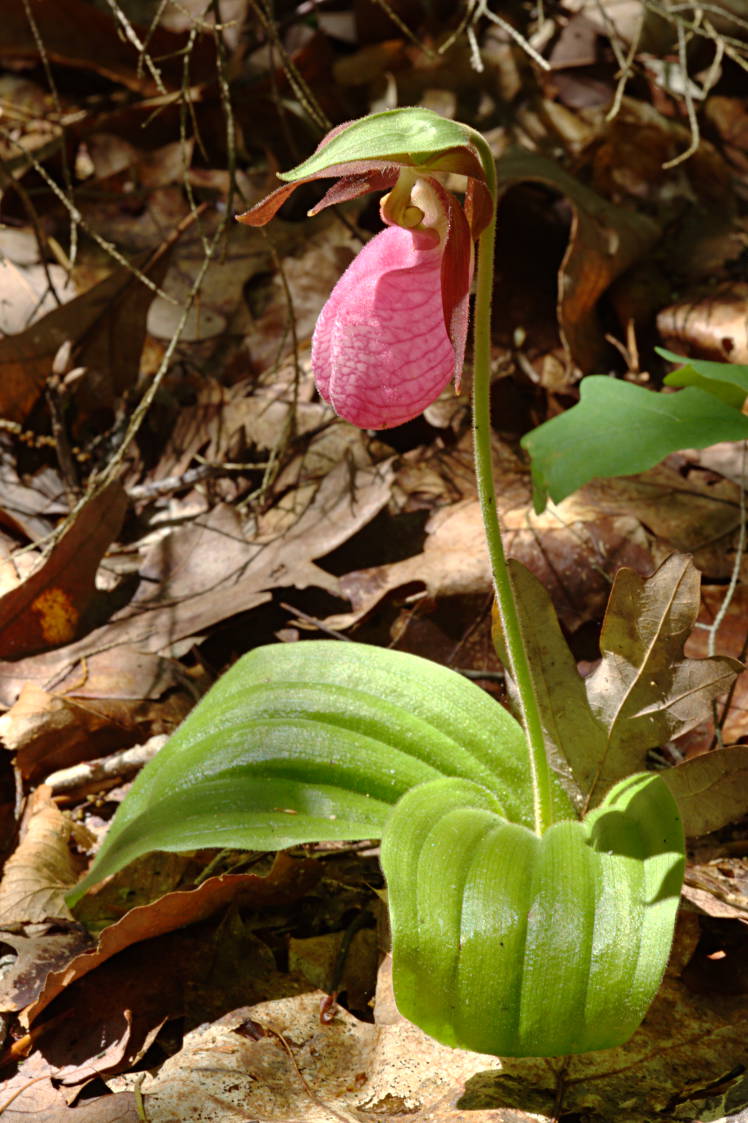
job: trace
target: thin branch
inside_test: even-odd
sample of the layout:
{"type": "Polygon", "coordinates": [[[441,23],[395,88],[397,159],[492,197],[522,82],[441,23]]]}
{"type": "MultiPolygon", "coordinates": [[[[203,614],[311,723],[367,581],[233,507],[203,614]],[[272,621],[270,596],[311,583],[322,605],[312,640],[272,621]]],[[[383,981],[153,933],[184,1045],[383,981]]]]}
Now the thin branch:
{"type": "Polygon", "coordinates": [[[746,513],[745,490],[746,455],[748,442],[743,441],[742,448],[739,506],[740,520],[738,542],[730,581],[725,596],[712,624],[707,629],[709,635],[707,653],[710,658],[715,655],[717,634],[725,618],[736,590],[739,579],[746,543],[746,513]]]}
{"type": "MultiPolygon", "coordinates": [[[[72,204],[73,196],[73,184],[68,160],[65,128],[63,111],[54,77],[46,49],[31,9],[30,0],[23,0],[24,10],[36,44],[45,72],[51,95],[53,99],[60,123],[61,135],[61,164],[63,179],[72,204]]],[[[72,267],[77,257],[77,223],[71,212],[70,243],[69,261],[72,267]]]]}

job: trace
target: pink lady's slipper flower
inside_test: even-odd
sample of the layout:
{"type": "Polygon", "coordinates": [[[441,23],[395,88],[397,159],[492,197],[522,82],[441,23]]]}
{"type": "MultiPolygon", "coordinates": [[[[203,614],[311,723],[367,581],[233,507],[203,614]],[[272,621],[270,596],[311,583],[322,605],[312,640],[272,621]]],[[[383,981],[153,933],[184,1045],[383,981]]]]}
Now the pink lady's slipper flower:
{"type": "MultiPolygon", "coordinates": [[[[386,429],[413,419],[435,400],[454,377],[459,387],[467,333],[468,301],[473,265],[473,243],[490,220],[491,204],[480,162],[469,143],[419,152],[340,161],[336,158],[351,124],[329,132],[312,158],[293,172],[294,182],[283,186],[238,219],[250,225],[261,225],[270,220],[299,183],[326,176],[338,179],[310,214],[373,190],[390,189],[379,205],[386,228],[365,245],[335,286],[317,321],[312,343],[312,366],[318,391],[340,416],[361,428],[386,429]],[[467,177],[464,208],[440,183],[434,172],[457,172],[467,177]],[[330,145],[330,163],[321,159],[330,145]]],[[[378,118],[427,113],[419,110],[399,110],[378,118]]],[[[459,128],[448,121],[443,127],[459,128]]]]}

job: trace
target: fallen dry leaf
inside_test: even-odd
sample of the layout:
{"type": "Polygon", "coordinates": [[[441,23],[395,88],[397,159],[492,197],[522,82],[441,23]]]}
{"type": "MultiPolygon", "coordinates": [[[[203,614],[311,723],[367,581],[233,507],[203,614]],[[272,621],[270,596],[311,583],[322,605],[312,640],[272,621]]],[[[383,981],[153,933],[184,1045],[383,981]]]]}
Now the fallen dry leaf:
{"type": "Polygon", "coordinates": [[[432,1118],[426,1109],[450,1092],[457,1096],[464,1080],[475,1071],[499,1065],[496,1059],[454,1050],[439,1045],[408,1024],[380,1027],[358,1021],[341,1008],[329,1024],[320,1023],[321,992],[314,992],[233,1011],[211,1026],[198,1028],[186,1036],[182,1051],[166,1061],[155,1078],[147,1078],[142,1089],[150,1123],[168,1123],[177,1115],[185,1123],[231,1118],[238,1111],[259,1122],[292,1119],[312,1123],[338,1123],[342,1120],[396,1119],[403,1110],[414,1123],[432,1118]]]}
{"type": "MultiPolygon", "coordinates": [[[[64,343],[72,342],[74,366],[87,370],[75,386],[76,424],[80,423],[89,413],[109,409],[123,392],[137,381],[145,332],[147,312],[154,295],[128,268],[121,266],[79,296],[52,310],[21,333],[0,338],[0,416],[12,421],[23,423],[42,394],[55,356],[64,343]]],[[[157,285],[166,273],[171,246],[179,233],[175,231],[156,253],[141,255],[133,263],[157,285]]]]}
{"type": "Polygon", "coordinates": [[[692,758],[663,772],[663,778],[678,802],[687,835],[696,838],[713,832],[748,815],[748,745],[735,745],[725,748],[720,748],[692,758]]]}
{"type": "Polygon", "coordinates": [[[202,633],[209,625],[268,601],[272,588],[291,586],[302,588],[313,585],[337,594],[338,580],[315,565],[313,559],[329,553],[369,521],[387,503],[391,470],[386,464],[355,472],[352,479],[347,464],[339,464],[314,490],[313,501],[297,512],[285,535],[255,542],[244,534],[239,513],[232,507],[218,505],[205,518],[173,532],[147,552],[141,568],[142,584],[129,606],[114,616],[110,623],[75,646],[78,657],[102,646],[135,642],[148,651],[165,651],[178,640],[202,633]]]}
{"type": "Polygon", "coordinates": [[[170,688],[177,688],[185,683],[184,673],[175,661],[125,645],[89,654],[70,654],[70,648],[59,649],[13,662],[0,662],[0,705],[11,708],[26,685],[33,684],[47,691],[75,698],[94,700],[103,699],[135,701],[162,697],[170,688]]]}
{"type": "MultiPolygon", "coordinates": [[[[287,495],[281,535],[275,529],[257,541],[244,532],[239,512],[233,507],[218,505],[204,517],[172,532],[146,552],[143,561],[140,587],[128,605],[113,616],[110,622],[60,650],[0,665],[0,698],[11,706],[26,681],[39,682],[45,689],[65,692],[78,697],[117,697],[118,652],[130,653],[122,669],[125,685],[133,672],[141,683],[151,674],[160,682],[165,663],[153,660],[148,653],[169,652],[171,644],[202,633],[213,624],[266,602],[273,588],[318,586],[339,596],[338,579],[314,564],[314,558],[325,556],[367,524],[388,501],[393,470],[389,462],[357,469],[342,461],[320,482],[312,481],[302,495],[287,495]],[[144,668],[137,665],[142,652],[146,655],[144,668]],[[97,684],[86,689],[89,678],[97,684]]],[[[134,697],[150,697],[147,687],[134,697]]]]}
{"type": "MultiPolygon", "coordinates": [[[[581,1110],[593,1118],[649,1123],[653,1109],[664,1123],[696,1118],[700,1107],[732,1093],[734,1106],[740,1107],[740,1070],[747,1057],[743,1031],[748,1009],[745,994],[696,994],[686,983],[700,966],[701,953],[693,954],[699,935],[693,916],[679,926],[672,966],[644,1026],[625,1047],[571,1058],[562,1067],[543,1060],[506,1060],[442,1047],[398,1015],[392,1003],[386,963],[381,970],[373,1027],[340,1009],[330,1024],[320,1024],[321,992],[306,994],[232,1011],[211,1026],[201,1027],[186,1036],[182,1051],[166,1061],[156,1076],[146,1078],[143,1088],[145,1108],[152,1123],[170,1123],[176,1112],[185,1123],[231,1119],[238,1110],[262,1123],[290,1118],[311,1123],[385,1118],[393,1123],[513,1123],[581,1110]],[[677,1104],[693,1105],[691,1115],[679,1114],[677,1104]]],[[[130,1078],[113,1082],[117,1088],[131,1084],[130,1078]]]]}
{"type": "Polygon", "coordinates": [[[596,792],[606,790],[613,782],[645,767],[647,750],[688,731],[703,718],[710,701],[726,691],[743,666],[735,660],[719,656],[697,660],[683,656],[684,645],[694,625],[700,602],[700,575],[686,555],[672,555],[646,582],[630,569],[620,569],[615,579],[599,639],[603,659],[585,682],[589,702],[596,719],[605,729],[606,741],[602,757],[584,759],[586,746],[578,745],[579,759],[573,763],[576,777],[593,802],[596,792]]]}
{"type": "MultiPolygon", "coordinates": [[[[57,63],[92,70],[141,93],[156,93],[158,87],[148,69],[141,64],[138,48],[121,33],[115,20],[108,12],[94,9],[82,0],[34,0],[30,9],[33,25],[22,0],[3,0],[3,20],[0,26],[0,60],[39,60],[39,41],[43,42],[48,56],[57,63]]],[[[135,25],[141,42],[147,41],[154,57],[159,58],[159,69],[164,79],[174,88],[180,88],[184,79],[180,55],[188,40],[187,33],[174,33],[160,27],[150,29],[135,25]]],[[[212,36],[198,34],[190,56],[191,82],[213,76],[215,51],[212,36]]]]}
{"type": "Polygon", "coordinates": [[[0,740],[5,748],[15,753],[15,765],[25,780],[35,782],[56,770],[130,746],[152,735],[172,732],[192,707],[195,698],[183,692],[171,691],[169,698],[158,704],[143,700],[103,699],[94,701],[48,693],[34,683],[27,683],[12,708],[0,718],[0,740]]]}
{"type": "Polygon", "coordinates": [[[20,477],[16,467],[11,461],[11,456],[3,451],[0,473],[0,524],[17,534],[32,541],[45,537],[51,533],[59,517],[68,513],[69,505],[65,497],[65,487],[58,472],[48,466],[40,468],[30,477],[20,477]]]}
{"type": "Polygon", "coordinates": [[[51,279],[60,301],[74,297],[76,292],[62,266],[48,265],[46,270],[40,263],[20,265],[8,259],[0,261],[0,334],[9,335],[23,332],[32,323],[59,305],[48,285],[51,279]]]}
{"type": "Polygon", "coordinates": [[[127,498],[120,484],[114,481],[89,499],[60,538],[43,564],[15,588],[0,597],[0,657],[16,658],[68,643],[80,632],[86,612],[96,594],[95,575],[102,557],[120,529],[127,505],[127,498]]]}
{"type": "MultiPolygon", "coordinates": [[[[673,555],[646,581],[625,567],[617,573],[607,608],[600,640],[602,660],[585,681],[581,678],[560,627],[547,589],[526,569],[510,559],[510,571],[549,757],[577,806],[597,803],[596,795],[615,781],[645,767],[648,751],[689,730],[709,714],[712,697],[728,689],[741,665],[727,658],[683,659],[683,646],[697,612],[699,576],[687,557],[673,555]]],[[[722,758],[722,766],[711,753],[662,773],[680,804],[687,835],[696,835],[712,831],[740,817],[748,810],[748,800],[739,781],[746,765],[742,758],[722,758]]],[[[494,611],[494,638],[500,655],[506,663],[498,614],[494,611]]]]}
{"type": "Polygon", "coordinates": [[[299,983],[277,971],[270,950],[253,935],[253,921],[243,921],[235,910],[227,909],[222,919],[182,928],[132,945],[103,962],[98,968],[65,987],[47,1009],[45,1017],[34,1022],[33,1035],[39,1051],[55,1069],[55,1078],[74,1087],[96,1075],[122,1071],[132,1067],[145,1053],[167,1019],[180,1017],[194,1024],[208,1021],[249,996],[261,1001],[270,993],[296,993],[299,983]]]}
{"type": "Polygon", "coordinates": [[[657,327],[665,345],[678,354],[693,355],[705,359],[738,364],[748,364],[748,329],[745,318],[745,308],[748,297],[748,283],[736,281],[719,287],[710,286],[709,291],[684,298],[660,311],[657,317],[657,327]]]}
{"type": "Polygon", "coordinates": [[[4,1123],[28,1123],[29,1119],[38,1120],[55,1120],[54,1112],[64,1112],[68,1110],[66,1100],[62,1092],[52,1081],[53,1068],[36,1052],[32,1052],[30,1056],[23,1061],[15,1074],[5,1080],[0,1091],[0,1107],[4,1123]]]}
{"type": "Polygon", "coordinates": [[[711,95],[704,106],[705,116],[717,131],[723,144],[726,158],[744,183],[748,170],[748,111],[744,99],[731,96],[711,95]]]}
{"type": "MultiPolygon", "coordinates": [[[[583,184],[553,161],[536,153],[516,151],[501,157],[496,164],[501,191],[521,183],[539,183],[568,198],[572,206],[573,217],[569,239],[559,271],[557,315],[562,339],[572,361],[584,374],[595,371],[604,360],[607,348],[597,306],[601,296],[614,280],[650,250],[660,235],[659,225],[645,215],[615,205],[583,184]]],[[[501,253],[496,263],[499,274],[499,302],[506,300],[513,283],[512,266],[505,273],[501,253]]]]}
{"type": "Polygon", "coordinates": [[[72,821],[61,812],[49,797],[49,789],[42,786],[36,789],[29,802],[18,847],[6,862],[0,888],[0,925],[14,926],[57,918],[71,919],[71,914],[65,902],[65,894],[78,879],[78,872],[75,868],[68,844],[73,831],[72,821]]]}
{"type": "Polygon", "coordinates": [[[736,919],[748,926],[748,859],[723,856],[707,862],[690,862],[687,867],[683,895],[699,912],[712,917],[736,919]]]}
{"type": "Polygon", "coordinates": [[[6,944],[16,952],[16,959],[4,973],[0,985],[0,1011],[18,1011],[36,1001],[44,986],[47,976],[54,971],[61,969],[78,955],[90,949],[93,943],[92,938],[81,926],[73,923],[68,926],[58,924],[38,926],[41,931],[22,934],[0,931],[0,943],[6,944]]]}
{"type": "Polygon", "coordinates": [[[626,514],[639,520],[669,552],[674,551],[691,554],[697,568],[707,576],[728,577],[732,566],[730,550],[739,528],[739,487],[729,479],[715,479],[712,474],[694,468],[685,473],[681,470],[684,460],[677,454],[640,475],[603,480],[594,480],[584,486],[581,492],[593,506],[604,512],[626,514]]]}
{"type": "MultiPolygon", "coordinates": [[[[510,484],[503,491],[501,479],[497,484],[507,552],[537,574],[548,588],[563,622],[571,631],[596,615],[608,595],[609,577],[621,563],[646,570],[650,564],[646,538],[637,521],[624,516],[608,518],[575,495],[540,515],[534,515],[526,501],[509,507],[516,484],[510,484]]],[[[340,591],[352,602],[352,611],[327,617],[325,624],[341,631],[362,620],[386,595],[398,588],[423,585],[431,598],[490,592],[492,584],[479,503],[471,499],[437,509],[427,525],[427,537],[423,552],[405,560],[347,574],[340,579],[340,591]]]]}
{"type": "MultiPolygon", "coordinates": [[[[24,1022],[28,1025],[34,1023],[41,1013],[61,992],[134,944],[153,939],[188,924],[204,919],[239,897],[248,906],[262,907],[294,900],[308,890],[318,879],[320,871],[314,862],[293,859],[279,852],[270,872],[264,877],[253,874],[228,874],[208,878],[196,889],[172,892],[147,905],[129,909],[121,919],[103,930],[94,949],[74,958],[62,969],[49,975],[43,991],[24,1013],[24,1022]]],[[[90,920],[95,909],[90,899],[86,909],[90,920]]]]}
{"type": "MultiPolygon", "coordinates": [[[[138,1109],[138,1102],[133,1092],[122,1092],[115,1094],[90,1098],[75,1106],[54,1106],[39,1110],[34,1097],[30,1099],[19,1097],[6,1112],[4,1116],[6,1123],[28,1123],[29,1114],[33,1114],[34,1123],[142,1123],[142,1116],[138,1109]]],[[[29,1088],[29,1095],[34,1091],[29,1088]]],[[[64,1101],[61,1095],[59,1099],[64,1101]]]]}

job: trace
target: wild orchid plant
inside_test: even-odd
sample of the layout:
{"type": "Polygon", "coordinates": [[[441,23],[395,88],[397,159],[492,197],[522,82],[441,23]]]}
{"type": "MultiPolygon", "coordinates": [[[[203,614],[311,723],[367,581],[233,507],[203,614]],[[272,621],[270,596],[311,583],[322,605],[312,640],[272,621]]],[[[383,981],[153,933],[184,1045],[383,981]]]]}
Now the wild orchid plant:
{"type": "Polygon", "coordinates": [[[659,774],[638,773],[619,780],[581,822],[548,763],[543,718],[528,654],[527,625],[518,605],[498,523],[491,468],[489,401],[490,314],[496,210],[495,163],[483,138],[471,129],[422,109],[398,109],[333,129],[306,162],[280,177],[286,184],[239,219],[253,226],[268,222],[297,186],[324,176],[336,180],[315,210],[373,191],[388,191],[380,203],[385,229],[366,245],[333,290],[313,334],[312,362],[319,391],[343,418],[368,429],[398,425],[419,414],[462,371],[475,243],[477,248],[473,405],[476,474],[508,670],[516,686],[520,722],[459,674],[406,653],[325,641],[273,645],[251,651],[220,679],[136,782],[119,810],[91,870],[70,899],[149,850],[225,846],[270,850],[312,841],[380,837],[392,927],[395,996],[401,1012],[442,1043],[505,1056],[555,1056],[611,1047],[626,1041],[640,1023],[659,985],[669,953],[684,864],[683,832],[677,806],[659,774]],[[441,185],[444,172],[464,177],[464,202],[441,185]]]}

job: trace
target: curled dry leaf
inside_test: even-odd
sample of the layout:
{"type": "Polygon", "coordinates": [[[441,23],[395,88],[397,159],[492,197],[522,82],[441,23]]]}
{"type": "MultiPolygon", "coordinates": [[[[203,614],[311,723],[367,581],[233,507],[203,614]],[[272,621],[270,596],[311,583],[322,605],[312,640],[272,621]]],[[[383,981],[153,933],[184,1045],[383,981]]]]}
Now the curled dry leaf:
{"type": "Polygon", "coordinates": [[[48,789],[43,786],[36,789],[27,809],[24,833],[17,848],[6,863],[0,887],[0,925],[13,926],[56,918],[71,919],[71,914],[65,902],[65,894],[78,879],[79,872],[75,867],[68,843],[74,831],[72,821],[61,812],[50,798],[48,789]]]}
{"type": "MultiPolygon", "coordinates": [[[[296,899],[310,889],[317,881],[321,872],[318,864],[312,861],[295,860],[279,852],[268,875],[264,877],[254,874],[227,874],[208,878],[197,889],[173,891],[148,904],[131,909],[119,920],[102,931],[96,947],[70,960],[64,968],[49,975],[42,991],[24,1013],[24,1024],[33,1024],[42,1012],[61,992],[131,945],[163,935],[188,924],[202,920],[239,898],[248,907],[276,906],[296,899]]],[[[87,905],[89,922],[93,922],[95,903],[87,905]]]]}
{"type": "Polygon", "coordinates": [[[745,309],[748,298],[748,282],[731,282],[730,283],[680,301],[663,309],[657,317],[657,326],[665,345],[679,353],[694,355],[711,360],[741,364],[748,364],[748,327],[745,316],[745,309]]]}
{"type": "MultiPolygon", "coordinates": [[[[648,252],[660,235],[659,225],[647,216],[613,204],[584,185],[553,161],[536,153],[512,151],[497,161],[498,180],[503,190],[521,183],[539,183],[568,198],[574,213],[569,240],[559,272],[557,316],[562,340],[574,365],[586,374],[596,370],[606,354],[607,346],[597,308],[600,297],[616,278],[648,252]]],[[[511,268],[506,278],[502,278],[502,264],[498,260],[499,285],[511,285],[511,268]]]]}
{"type": "Polygon", "coordinates": [[[606,750],[601,760],[571,763],[583,789],[592,797],[605,791],[614,781],[644,767],[646,751],[684,733],[703,719],[712,700],[726,691],[743,668],[736,660],[719,656],[697,660],[684,657],[683,648],[694,625],[700,604],[700,575],[686,555],[673,555],[645,582],[631,570],[621,569],[615,578],[599,642],[604,658],[586,682],[588,699],[594,715],[606,731],[606,750]]]}
{"type": "MultiPolygon", "coordinates": [[[[613,572],[620,563],[646,570],[651,564],[645,536],[637,521],[622,515],[609,518],[573,495],[551,511],[535,516],[524,502],[503,510],[507,551],[537,573],[549,587],[555,605],[565,625],[573,631],[602,608],[609,586],[605,574],[613,572]]],[[[341,590],[352,602],[352,611],[327,618],[326,625],[339,630],[350,627],[373,609],[388,593],[413,583],[423,584],[431,598],[489,592],[492,586],[479,505],[470,499],[440,508],[430,519],[423,552],[405,560],[347,574],[340,579],[341,590]]],[[[500,480],[496,491],[503,493],[500,480]]]]}
{"type": "Polygon", "coordinates": [[[86,612],[96,594],[95,577],[101,559],[120,529],[127,504],[127,498],[120,484],[114,481],[94,494],[78,513],[74,521],[62,535],[43,564],[16,587],[0,598],[0,657],[15,658],[69,643],[80,632],[86,612]]]}
{"type": "Polygon", "coordinates": [[[13,707],[0,718],[0,739],[5,747],[15,753],[15,763],[24,779],[35,782],[55,770],[130,746],[152,734],[171,732],[187,714],[194,700],[184,692],[175,692],[160,704],[143,700],[99,699],[95,702],[47,692],[34,683],[27,683],[13,707]]]}

